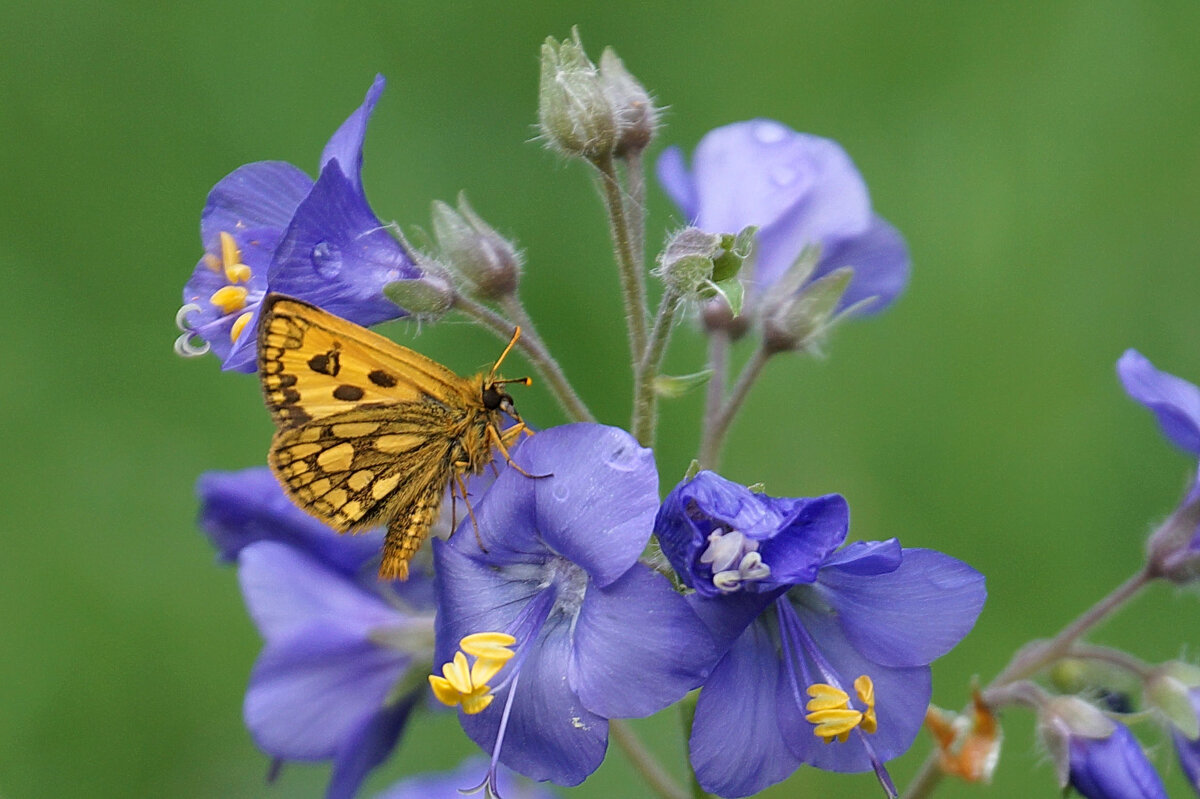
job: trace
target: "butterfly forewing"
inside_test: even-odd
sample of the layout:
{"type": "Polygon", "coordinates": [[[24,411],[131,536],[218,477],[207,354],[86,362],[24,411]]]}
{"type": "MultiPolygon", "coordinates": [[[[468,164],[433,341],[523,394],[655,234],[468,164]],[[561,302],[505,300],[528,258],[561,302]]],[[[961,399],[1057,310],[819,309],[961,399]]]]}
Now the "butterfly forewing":
{"type": "Polygon", "coordinates": [[[465,410],[473,400],[470,382],[434,361],[363,328],[294,299],[274,295],[267,300],[260,327],[259,365],[266,403],[278,426],[294,426],[366,404],[435,401],[465,410]]]}
{"type": "Polygon", "coordinates": [[[481,471],[491,460],[494,441],[511,441],[514,431],[499,432],[500,411],[483,401],[483,375],[466,380],[432,360],[304,302],[272,294],[265,302],[259,330],[259,367],[266,402],[277,425],[268,460],[276,475],[296,504],[341,532],[388,524],[379,576],[405,579],[410,561],[435,521],[447,486],[458,475],[481,471]]]}

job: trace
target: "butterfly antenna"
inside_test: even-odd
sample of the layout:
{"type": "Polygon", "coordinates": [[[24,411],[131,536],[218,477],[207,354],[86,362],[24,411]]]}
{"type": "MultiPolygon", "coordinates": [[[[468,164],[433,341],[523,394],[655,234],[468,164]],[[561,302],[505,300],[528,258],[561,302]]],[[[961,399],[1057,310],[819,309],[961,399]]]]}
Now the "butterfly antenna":
{"type": "MultiPolygon", "coordinates": [[[[493,379],[502,362],[513,348],[520,337],[521,328],[517,325],[508,344],[494,364],[489,373],[488,382],[494,382],[493,379]]],[[[527,380],[528,378],[523,379],[503,381],[499,382],[521,382],[521,380],[527,380]]]]}

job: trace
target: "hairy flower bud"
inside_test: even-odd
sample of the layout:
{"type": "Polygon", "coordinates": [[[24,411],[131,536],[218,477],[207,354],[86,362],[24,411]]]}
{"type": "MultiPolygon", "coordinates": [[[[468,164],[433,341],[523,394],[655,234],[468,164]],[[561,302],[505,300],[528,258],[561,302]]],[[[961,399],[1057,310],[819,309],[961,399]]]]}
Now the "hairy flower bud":
{"type": "Polygon", "coordinates": [[[612,48],[606,47],[602,54],[599,67],[602,86],[614,112],[617,125],[617,140],[614,153],[619,156],[640,152],[651,142],[657,129],[658,111],[645,87],[626,69],[622,61],[612,48]]]}
{"type": "Polygon", "coordinates": [[[445,315],[453,306],[456,290],[446,267],[434,258],[411,247],[407,242],[403,242],[405,249],[411,254],[422,273],[417,278],[392,282],[384,286],[383,293],[388,299],[423,321],[435,321],[445,315]]]}
{"type": "Polygon", "coordinates": [[[447,266],[467,283],[473,294],[484,300],[493,300],[513,293],[518,285],[522,265],[520,255],[512,243],[501,236],[472,210],[463,194],[459,194],[457,211],[441,201],[434,201],[432,208],[433,228],[441,254],[447,266]]]}
{"type": "Polygon", "coordinates": [[[560,43],[550,36],[542,46],[539,92],[539,122],[542,133],[550,146],[568,156],[577,156],[593,161],[609,157],[617,144],[618,123],[596,66],[586,55],[577,29],[573,29],[571,38],[560,43]]]}

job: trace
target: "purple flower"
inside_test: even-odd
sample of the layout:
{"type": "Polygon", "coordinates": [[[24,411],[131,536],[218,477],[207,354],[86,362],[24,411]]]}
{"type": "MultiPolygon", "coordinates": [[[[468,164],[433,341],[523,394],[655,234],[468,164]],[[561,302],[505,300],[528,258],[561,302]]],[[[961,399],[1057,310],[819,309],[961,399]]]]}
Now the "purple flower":
{"type": "Polygon", "coordinates": [[[534,478],[506,468],[475,509],[478,539],[468,519],[448,542],[434,541],[438,605],[436,662],[446,664],[432,683],[441,701],[462,706],[460,717],[466,733],[497,760],[532,778],[570,786],[580,783],[604,759],[609,718],[646,716],[678,700],[703,681],[716,655],[711,635],[668,581],[637,561],[650,535],[658,502],[656,470],[652,454],[622,430],[593,424],[575,424],[543,431],[524,442],[514,461],[534,478]]]}
{"type": "Polygon", "coordinates": [[[1168,373],[1157,370],[1151,362],[1134,349],[1128,349],[1117,362],[1117,374],[1129,396],[1153,412],[1164,435],[1177,446],[1194,455],[1200,455],[1200,389],[1191,383],[1168,373]]]}
{"type": "MultiPolygon", "coordinates": [[[[487,766],[486,761],[478,757],[466,759],[455,771],[420,775],[399,781],[378,795],[374,799],[462,799],[464,788],[469,786],[487,766]]],[[[521,778],[509,769],[501,767],[498,772],[497,786],[504,799],[553,799],[557,794],[543,786],[535,785],[521,778]]]]}
{"type": "MultiPolygon", "coordinates": [[[[1196,793],[1200,796],[1200,738],[1191,739],[1176,726],[1172,725],[1171,730],[1172,737],[1178,759],[1190,785],[1196,793]]],[[[1200,720],[1200,687],[1191,687],[1188,691],[1192,712],[1200,720]]]]}
{"type": "Polygon", "coordinates": [[[776,121],[758,119],[729,125],[710,131],[695,149],[690,173],[678,146],[666,149],[657,163],[657,175],[664,188],[690,222],[709,232],[734,233],[748,226],[758,226],[753,272],[746,280],[749,285],[748,309],[778,281],[807,246],[820,245],[821,256],[810,282],[846,265],[854,268],[854,276],[840,303],[843,309],[869,299],[859,310],[869,314],[883,310],[901,293],[908,281],[909,255],[902,235],[872,210],[866,185],[850,158],[835,141],[797,132],[776,121]]]}
{"type": "Polygon", "coordinates": [[[208,473],[200,478],[201,523],[224,560],[236,560],[240,582],[248,610],[264,638],[264,648],[253,669],[244,703],[245,721],[258,747],[278,760],[332,760],[333,770],[327,792],[328,797],[352,797],[369,771],[381,763],[394,748],[414,707],[427,691],[418,676],[430,669],[433,644],[432,582],[421,573],[404,584],[378,584],[374,574],[382,535],[342,536],[294,506],[266,467],[230,473],[208,473]]]}
{"type": "Polygon", "coordinates": [[[921,726],[931,694],[930,662],[950,650],[971,629],[985,600],[984,577],[964,563],[936,551],[901,548],[897,541],[857,542],[837,551],[848,529],[848,507],[839,494],[811,499],[774,498],[752,492],[713,473],[703,472],[676,487],[663,503],[654,527],[663,549],[684,582],[696,589],[691,603],[726,649],[699,694],[690,744],[691,764],[703,789],[724,796],[747,796],[788,777],[802,762],[839,773],[874,770],[887,790],[895,792],[883,763],[907,750],[921,726]]]}
{"type": "Polygon", "coordinates": [[[1069,785],[1088,799],[1166,799],[1167,794],[1159,776],[1154,770],[1138,742],[1125,725],[1113,721],[1114,729],[1109,736],[1097,738],[1074,734],[1069,737],[1069,785]]]}
{"type": "Polygon", "coordinates": [[[419,271],[406,251],[387,231],[368,205],[361,183],[362,147],[368,120],[386,81],[377,75],[362,105],[343,123],[326,145],[317,182],[291,164],[274,160],[243,165],[220,181],[210,192],[201,219],[201,237],[205,252],[185,287],[177,321],[184,332],[175,345],[180,354],[199,354],[210,348],[223,360],[223,368],[250,372],[256,368],[255,332],[259,307],[268,290],[296,296],[365,326],[404,314],[381,293],[385,284],[418,276],[419,271]],[[194,336],[206,343],[194,344],[194,336]]]}

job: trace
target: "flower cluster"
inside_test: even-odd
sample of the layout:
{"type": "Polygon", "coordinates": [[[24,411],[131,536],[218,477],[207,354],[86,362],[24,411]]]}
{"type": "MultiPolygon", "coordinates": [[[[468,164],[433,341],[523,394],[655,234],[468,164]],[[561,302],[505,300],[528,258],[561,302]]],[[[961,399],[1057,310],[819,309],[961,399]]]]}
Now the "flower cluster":
{"type": "MultiPolygon", "coordinates": [[[[692,225],[658,259],[667,297],[652,325],[645,306],[644,273],[629,271],[645,221],[629,217],[645,203],[609,192],[635,364],[635,433],[593,422],[516,299],[524,259],[466,203],[433,205],[438,252],[418,253],[378,221],[361,184],[362,147],[369,119],[385,83],[377,77],[363,103],[328,140],[315,181],[290,163],[258,162],[237,169],[213,187],[200,220],[204,253],[184,291],[179,352],[215,351],[228,371],[255,370],[259,308],[268,292],[287,294],[364,327],[404,314],[460,311],[506,338],[521,324],[519,346],[574,422],[545,428],[520,441],[489,427],[490,471],[469,475],[467,431],[446,423],[449,492],[433,543],[406,582],[376,579],[381,535],[337,536],[314,502],[306,515],[265,467],[200,478],[201,525],[224,562],[235,563],[247,608],[265,641],[245,694],[245,723],[276,769],[289,760],[331,761],[330,797],[354,797],[372,770],[387,760],[413,716],[444,706],[455,708],[466,736],[489,756],[449,776],[424,776],[393,785],[383,797],[428,796],[473,782],[489,796],[547,795],[510,774],[563,786],[578,785],[601,765],[615,729],[630,747],[623,719],[644,717],[680,702],[691,704],[688,759],[699,786],[724,797],[747,796],[780,781],[804,765],[835,772],[874,772],[888,795],[897,795],[886,764],[909,749],[922,724],[931,694],[931,664],[969,633],[985,600],[984,576],[952,556],[887,540],[847,542],[850,509],[844,497],[774,498],[697,467],[662,498],[653,442],[656,380],[676,309],[695,299],[708,331],[738,336],[759,324],[766,355],[813,348],[836,318],[886,309],[908,282],[908,253],[900,234],[872,210],[863,179],[838,145],[762,119],[719,128],[700,142],[689,173],[677,148],[658,162],[661,180],[692,225]]],[[[540,116],[547,143],[599,171],[605,188],[631,173],[659,128],[651,96],[610,50],[593,65],[577,34],[544,46],[540,116]]],[[[294,447],[317,447],[321,469],[350,474],[344,485],[381,497],[396,484],[372,483],[385,460],[433,435],[415,422],[386,433],[356,412],[386,408],[397,377],[377,363],[360,363],[337,341],[302,361],[314,374],[360,373],[373,384],[369,405],[350,383],[333,386],[334,409],[274,371],[261,379],[299,409],[280,425],[313,425],[294,447]],[[323,450],[312,442],[344,434],[348,442],[323,450]]],[[[726,393],[722,374],[710,388],[710,417],[726,420],[703,433],[716,448],[745,391],[726,393]]],[[[429,391],[394,399],[408,414],[449,412],[429,391]]],[[[482,388],[481,407],[515,413],[493,383],[482,388]]]]}

